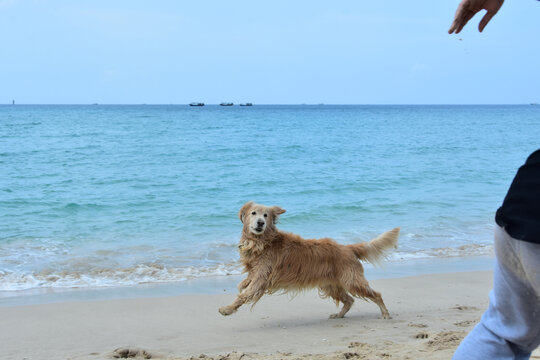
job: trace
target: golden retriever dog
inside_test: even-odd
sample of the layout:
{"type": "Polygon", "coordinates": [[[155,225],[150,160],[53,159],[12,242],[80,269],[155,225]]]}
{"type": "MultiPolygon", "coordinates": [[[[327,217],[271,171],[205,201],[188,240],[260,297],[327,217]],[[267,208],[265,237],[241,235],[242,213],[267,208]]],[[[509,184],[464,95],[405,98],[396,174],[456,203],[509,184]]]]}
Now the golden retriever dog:
{"type": "Polygon", "coordinates": [[[238,246],[244,270],[248,275],[238,286],[239,294],[232,304],[219,308],[221,315],[231,315],[242,305],[248,303],[254,304],[265,294],[271,294],[279,291],[294,292],[317,287],[322,298],[331,297],[338,306],[340,301],[343,305],[339,313],[333,314],[329,318],[343,318],[354,303],[354,297],[372,301],[379,306],[383,319],[389,319],[390,315],[379,292],[372,290],[364,276],[363,267],[359,260],[376,263],[384,257],[389,249],[396,247],[399,234],[399,228],[388,231],[369,242],[349,245],[341,245],[328,238],[306,240],[295,234],[280,231],[276,227],[278,217],[286,211],[276,206],[269,207],[249,202],[240,209],[239,217],[243,225],[242,235],[238,246]]]}

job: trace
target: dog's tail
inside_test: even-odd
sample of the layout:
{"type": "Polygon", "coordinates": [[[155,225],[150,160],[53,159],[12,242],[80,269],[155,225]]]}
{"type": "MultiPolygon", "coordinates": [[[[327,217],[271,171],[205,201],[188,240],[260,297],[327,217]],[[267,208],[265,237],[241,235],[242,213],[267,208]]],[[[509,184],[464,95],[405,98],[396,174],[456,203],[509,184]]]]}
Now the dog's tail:
{"type": "Polygon", "coordinates": [[[397,248],[397,244],[400,228],[395,228],[380,235],[371,241],[357,244],[348,245],[353,251],[356,257],[361,260],[367,261],[375,265],[377,265],[387,256],[390,249],[393,248],[397,248]]]}

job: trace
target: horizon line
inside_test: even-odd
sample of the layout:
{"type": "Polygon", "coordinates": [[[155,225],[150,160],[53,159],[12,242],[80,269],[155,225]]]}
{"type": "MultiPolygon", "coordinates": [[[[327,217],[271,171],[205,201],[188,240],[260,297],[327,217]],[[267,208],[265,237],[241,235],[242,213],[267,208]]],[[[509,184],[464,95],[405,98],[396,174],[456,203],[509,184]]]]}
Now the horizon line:
{"type": "MultiPolygon", "coordinates": [[[[524,103],[250,103],[254,106],[498,106],[537,105],[539,104],[536,102],[528,102],[524,103]]],[[[0,103],[0,106],[189,106],[191,103],[0,103]]],[[[206,106],[221,106],[219,103],[202,103],[206,106]]],[[[230,106],[239,106],[246,103],[234,103],[230,106]]],[[[223,107],[231,107],[229,106],[222,106],[223,107]]]]}

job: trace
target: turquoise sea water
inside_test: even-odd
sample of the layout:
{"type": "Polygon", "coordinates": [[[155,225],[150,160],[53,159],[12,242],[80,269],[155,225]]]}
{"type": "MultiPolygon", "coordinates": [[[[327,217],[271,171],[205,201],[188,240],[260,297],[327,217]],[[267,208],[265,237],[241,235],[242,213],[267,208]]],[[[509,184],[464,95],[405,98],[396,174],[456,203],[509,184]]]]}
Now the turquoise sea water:
{"type": "Polygon", "coordinates": [[[320,106],[189,107],[184,105],[158,106],[58,106],[0,106],[0,293],[39,288],[101,287],[177,281],[209,276],[240,273],[236,246],[242,226],[236,214],[243,203],[250,200],[287,209],[278,227],[308,237],[332,237],[343,243],[364,241],[396,226],[402,227],[400,247],[389,260],[395,262],[417,259],[491,254],[493,217],[518,167],[532,151],[540,147],[540,106],[320,106]]]}

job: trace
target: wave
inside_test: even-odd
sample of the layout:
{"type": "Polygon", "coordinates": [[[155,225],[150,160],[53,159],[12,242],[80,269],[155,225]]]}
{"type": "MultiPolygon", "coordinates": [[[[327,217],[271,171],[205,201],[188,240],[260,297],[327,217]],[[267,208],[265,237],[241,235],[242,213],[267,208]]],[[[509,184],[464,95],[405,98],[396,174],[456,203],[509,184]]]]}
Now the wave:
{"type": "Polygon", "coordinates": [[[460,257],[479,256],[494,256],[494,249],[493,245],[487,244],[467,244],[469,245],[464,245],[454,248],[450,247],[426,249],[422,250],[402,252],[401,251],[397,251],[390,255],[389,260],[394,261],[417,259],[440,258],[460,257]]]}
{"type": "Polygon", "coordinates": [[[0,270],[0,291],[17,291],[41,288],[91,288],[125,286],[153,283],[163,283],[184,281],[196,278],[214,276],[236,275],[241,273],[241,268],[239,262],[229,262],[206,267],[199,267],[191,266],[175,268],[152,263],[123,268],[95,268],[84,272],[67,270],[61,271],[45,270],[38,272],[30,273],[19,271],[0,270]]]}
{"type": "MultiPolygon", "coordinates": [[[[46,269],[35,272],[28,272],[17,270],[0,269],[0,292],[7,292],[27,290],[41,288],[61,289],[74,288],[96,288],[126,286],[153,283],[163,283],[180,282],[200,278],[217,276],[238,275],[242,273],[242,266],[238,260],[226,262],[219,262],[209,265],[198,265],[176,267],[172,266],[166,266],[157,262],[137,264],[127,267],[106,267],[86,262],[82,264],[76,262],[71,270],[60,270],[46,269]]],[[[412,261],[422,259],[432,259],[456,257],[483,256],[493,256],[494,250],[492,245],[480,244],[470,244],[453,248],[449,247],[428,249],[413,251],[396,251],[389,256],[387,261],[394,262],[412,261]]],[[[115,255],[115,252],[104,251],[96,254],[102,256],[115,255]]],[[[231,248],[230,244],[220,244],[221,247],[231,248]]]]}

